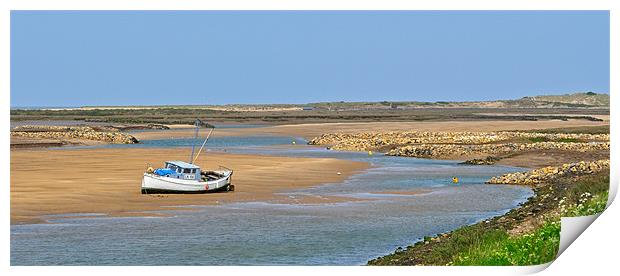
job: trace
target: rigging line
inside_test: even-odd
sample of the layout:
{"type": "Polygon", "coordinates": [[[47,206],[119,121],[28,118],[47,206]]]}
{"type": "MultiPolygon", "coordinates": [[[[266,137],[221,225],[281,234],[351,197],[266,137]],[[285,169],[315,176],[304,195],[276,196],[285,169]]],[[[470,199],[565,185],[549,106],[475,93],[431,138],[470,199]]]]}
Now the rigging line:
{"type": "Polygon", "coordinates": [[[214,129],[215,128],[211,128],[205,140],[201,146],[198,152],[195,157],[192,161],[192,165],[194,163],[200,154],[202,150],[205,145],[211,134],[214,129]]]}

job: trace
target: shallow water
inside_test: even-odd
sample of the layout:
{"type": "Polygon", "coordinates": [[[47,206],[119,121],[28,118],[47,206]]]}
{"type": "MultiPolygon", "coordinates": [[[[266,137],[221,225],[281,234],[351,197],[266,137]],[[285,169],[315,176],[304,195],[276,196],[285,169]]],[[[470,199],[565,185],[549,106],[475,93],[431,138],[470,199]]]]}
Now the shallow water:
{"type": "MultiPolygon", "coordinates": [[[[485,185],[484,181],[492,176],[521,169],[501,166],[465,166],[449,161],[394,157],[356,152],[340,152],[302,145],[306,142],[296,137],[252,137],[217,137],[209,141],[209,150],[220,151],[290,156],[327,157],[370,162],[373,166],[365,172],[352,176],[343,183],[327,184],[305,189],[282,192],[293,200],[307,194],[318,196],[348,196],[365,200],[326,204],[279,204],[271,202],[252,202],[200,207],[198,212],[171,211],[172,217],[141,217],[119,218],[77,216],[70,218],[48,217],[51,224],[11,225],[11,265],[294,265],[360,265],[371,259],[391,252],[399,246],[403,247],[426,236],[444,232],[494,216],[503,214],[533,194],[529,188],[517,186],[485,185]],[[458,176],[461,182],[455,186],[451,181],[452,176],[458,176]]],[[[192,139],[147,140],[138,147],[188,147],[192,139]]]]}
{"type": "MultiPolygon", "coordinates": [[[[266,154],[278,154],[285,151],[277,147],[272,149],[264,148],[265,146],[288,145],[294,142],[298,145],[302,145],[308,142],[302,138],[296,137],[274,136],[230,136],[228,137],[211,137],[206,146],[208,151],[221,151],[231,149],[235,149],[238,151],[247,151],[249,153],[253,151],[262,150],[266,154]]],[[[80,148],[163,148],[179,147],[181,151],[184,151],[190,154],[192,145],[195,145],[195,149],[198,150],[205,139],[181,138],[172,138],[170,139],[164,139],[142,140],[137,144],[111,144],[91,146],[84,146],[62,147],[56,149],[80,148]]],[[[151,131],[160,131],[158,130],[148,130],[151,131]]]]}

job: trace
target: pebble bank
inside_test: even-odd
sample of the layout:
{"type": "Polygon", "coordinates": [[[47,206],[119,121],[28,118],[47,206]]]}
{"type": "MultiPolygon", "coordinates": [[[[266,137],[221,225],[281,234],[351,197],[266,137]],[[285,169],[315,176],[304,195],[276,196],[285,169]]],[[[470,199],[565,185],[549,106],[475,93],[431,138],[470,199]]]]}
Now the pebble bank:
{"type": "Polygon", "coordinates": [[[11,130],[11,137],[20,137],[44,139],[84,139],[88,140],[99,141],[116,144],[132,144],[140,142],[136,138],[131,135],[119,132],[98,131],[89,126],[21,126],[11,130]]]}
{"type": "Polygon", "coordinates": [[[582,152],[598,150],[609,150],[610,145],[609,142],[586,142],[582,143],[566,142],[539,142],[535,143],[518,143],[496,144],[467,145],[455,144],[426,144],[398,147],[387,152],[387,155],[394,156],[419,157],[422,158],[438,158],[450,156],[465,156],[479,154],[493,154],[493,155],[514,153],[522,151],[537,150],[561,150],[582,152]]]}
{"type": "Polygon", "coordinates": [[[574,176],[594,173],[609,169],[610,165],[610,159],[604,159],[602,160],[587,162],[583,161],[569,164],[564,164],[561,166],[551,166],[524,172],[510,173],[491,178],[487,183],[490,184],[505,184],[528,185],[536,185],[563,176],[574,176]]]}
{"type": "Polygon", "coordinates": [[[534,150],[562,150],[583,152],[594,150],[609,150],[609,134],[560,134],[517,132],[431,132],[407,131],[409,132],[366,132],[354,134],[336,133],[324,134],[309,141],[310,145],[326,145],[335,150],[365,151],[381,149],[389,149],[386,155],[430,158],[436,158],[482,154],[507,154],[521,151],[534,150]],[[543,141],[532,142],[523,139],[538,139],[543,141]]]}

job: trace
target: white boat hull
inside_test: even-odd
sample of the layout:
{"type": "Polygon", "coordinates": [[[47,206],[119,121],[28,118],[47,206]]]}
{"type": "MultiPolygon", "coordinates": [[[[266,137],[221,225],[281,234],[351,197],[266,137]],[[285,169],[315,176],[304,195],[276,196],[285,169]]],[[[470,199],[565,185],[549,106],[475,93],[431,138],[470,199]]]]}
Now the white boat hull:
{"type": "Polygon", "coordinates": [[[218,171],[224,176],[214,180],[206,181],[188,180],[156,175],[151,173],[144,173],[142,183],[142,193],[201,193],[218,191],[223,190],[228,190],[231,182],[232,171],[218,171]]]}

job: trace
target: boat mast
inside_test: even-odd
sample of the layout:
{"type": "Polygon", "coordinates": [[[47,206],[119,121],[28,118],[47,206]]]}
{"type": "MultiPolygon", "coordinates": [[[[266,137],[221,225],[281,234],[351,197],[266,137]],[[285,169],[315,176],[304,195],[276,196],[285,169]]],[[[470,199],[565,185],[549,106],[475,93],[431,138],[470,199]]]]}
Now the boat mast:
{"type": "Polygon", "coordinates": [[[195,130],[194,141],[192,144],[192,148],[191,155],[189,161],[191,165],[194,156],[195,146],[195,142],[198,136],[199,126],[201,122],[199,119],[195,119],[197,120],[194,123],[194,124],[196,128],[195,130]]]}

